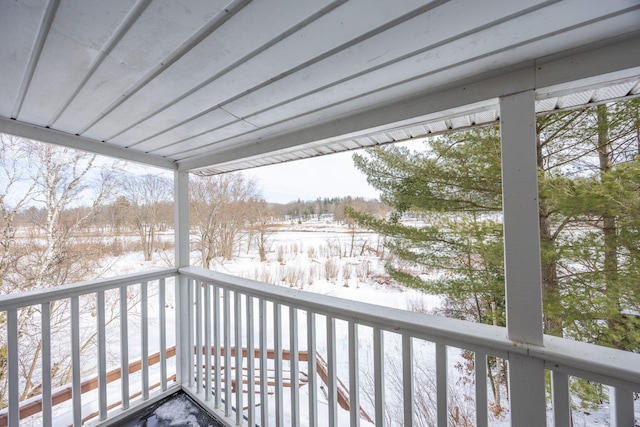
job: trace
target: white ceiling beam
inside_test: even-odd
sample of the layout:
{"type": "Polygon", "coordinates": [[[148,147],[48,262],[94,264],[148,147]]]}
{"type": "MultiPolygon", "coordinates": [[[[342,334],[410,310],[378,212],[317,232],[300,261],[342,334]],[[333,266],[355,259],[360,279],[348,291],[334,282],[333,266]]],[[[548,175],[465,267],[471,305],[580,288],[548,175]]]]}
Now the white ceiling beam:
{"type": "Polygon", "coordinates": [[[54,130],[47,128],[10,119],[0,117],[0,132],[24,138],[67,147],[106,156],[171,170],[176,170],[177,166],[175,162],[159,157],[111,145],[87,138],[54,130]]]}
{"type": "Polygon", "coordinates": [[[392,128],[412,125],[459,114],[469,110],[497,105],[499,97],[534,89],[539,99],[559,90],[574,92],[582,88],[611,82],[640,75],[640,34],[634,35],[612,44],[591,46],[591,49],[583,49],[528,62],[491,75],[478,76],[472,81],[459,82],[452,88],[432,93],[428,92],[392,103],[361,111],[348,116],[337,117],[317,125],[300,129],[294,132],[256,139],[248,143],[240,142],[231,148],[215,151],[208,154],[178,161],[178,169],[183,171],[198,170],[228,162],[264,155],[278,151],[287,151],[308,143],[318,143],[347,138],[392,128]]]}

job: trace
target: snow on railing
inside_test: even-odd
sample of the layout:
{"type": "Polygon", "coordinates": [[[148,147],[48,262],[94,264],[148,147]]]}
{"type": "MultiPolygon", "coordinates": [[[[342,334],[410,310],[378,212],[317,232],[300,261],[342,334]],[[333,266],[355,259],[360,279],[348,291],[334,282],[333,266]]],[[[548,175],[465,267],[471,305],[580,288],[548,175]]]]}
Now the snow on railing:
{"type": "Polygon", "coordinates": [[[151,401],[150,390],[159,388],[152,400],[156,400],[179,388],[177,383],[169,385],[168,380],[175,381],[175,368],[168,368],[167,362],[174,352],[171,348],[175,343],[174,322],[167,322],[167,292],[174,293],[176,269],[163,269],[157,271],[69,285],[0,297],[0,315],[6,319],[0,326],[7,354],[6,362],[7,376],[6,408],[0,411],[0,425],[19,426],[21,418],[29,416],[41,417],[32,422],[46,426],[62,423],[78,426],[96,415],[102,421],[123,416],[131,406],[139,407],[151,401]],[[139,371],[139,384],[131,384],[139,371]],[[157,354],[149,354],[151,345],[157,354]],[[151,364],[158,364],[157,369],[150,369],[151,364]],[[119,390],[113,388],[119,383],[119,390]],[[154,384],[149,383],[153,376],[154,384]]]}
{"type": "Polygon", "coordinates": [[[181,319],[189,348],[195,348],[183,366],[190,371],[183,381],[183,388],[211,412],[235,425],[263,426],[302,425],[371,425],[362,412],[373,414],[375,426],[433,424],[440,426],[469,424],[488,426],[489,411],[495,411],[487,396],[489,387],[496,387],[487,371],[488,356],[495,363],[519,363],[524,359],[536,361],[552,372],[553,412],[556,426],[570,426],[569,376],[574,376],[610,386],[612,391],[611,414],[612,425],[634,425],[633,391],[640,391],[640,355],[545,335],[545,346],[518,344],[508,339],[504,328],[394,309],[269,285],[194,267],[179,269],[184,287],[181,319]],[[466,404],[454,399],[457,389],[465,384],[454,359],[461,349],[466,351],[472,396],[465,396],[466,404]],[[317,380],[317,354],[326,356],[326,385],[317,380]],[[435,401],[424,401],[425,395],[417,395],[432,380],[435,401]],[[348,413],[339,404],[338,390],[344,390],[350,402],[348,413]],[[426,362],[434,362],[435,372],[422,367],[426,362]],[[290,387],[283,386],[283,373],[288,373],[290,387]],[[234,387],[224,385],[234,372],[234,387]],[[299,385],[300,374],[305,376],[306,388],[299,385]],[[324,400],[318,394],[326,393],[324,400]]]}

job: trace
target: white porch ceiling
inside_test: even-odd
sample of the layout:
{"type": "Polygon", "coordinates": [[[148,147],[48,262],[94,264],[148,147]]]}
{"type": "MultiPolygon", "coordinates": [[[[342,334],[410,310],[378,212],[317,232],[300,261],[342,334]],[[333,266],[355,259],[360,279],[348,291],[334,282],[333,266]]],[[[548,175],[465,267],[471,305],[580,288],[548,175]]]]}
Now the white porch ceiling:
{"type": "Polygon", "coordinates": [[[640,0],[511,0],[396,0],[338,0],[332,1],[230,0],[111,0],[0,0],[0,131],[174,169],[220,173],[492,123],[499,119],[497,97],[524,90],[535,90],[539,113],[640,95],[640,0]]]}

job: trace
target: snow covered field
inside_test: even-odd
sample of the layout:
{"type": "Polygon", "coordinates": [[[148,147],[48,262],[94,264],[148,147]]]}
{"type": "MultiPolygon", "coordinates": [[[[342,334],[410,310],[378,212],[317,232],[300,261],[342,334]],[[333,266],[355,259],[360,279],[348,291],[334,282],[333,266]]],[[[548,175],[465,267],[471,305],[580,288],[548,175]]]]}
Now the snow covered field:
{"type": "MultiPolygon", "coordinates": [[[[395,308],[428,313],[441,306],[441,298],[394,284],[384,274],[384,261],[381,256],[382,244],[377,235],[370,233],[351,233],[348,228],[330,224],[290,225],[271,235],[267,262],[260,262],[257,251],[241,247],[233,260],[217,261],[212,269],[230,274],[277,285],[298,288],[306,291],[395,308]]],[[[472,380],[464,371],[465,360],[460,349],[450,348],[448,352],[450,404],[458,406],[460,425],[472,425],[475,402],[472,380]]],[[[385,336],[385,363],[387,379],[387,396],[398,396],[396,400],[387,400],[386,417],[389,425],[401,425],[402,409],[398,394],[401,390],[397,381],[401,378],[397,367],[401,365],[400,341],[388,332],[385,336]]],[[[362,330],[359,335],[361,374],[361,404],[369,413],[373,414],[373,388],[371,351],[373,339],[370,332],[362,330]]],[[[425,385],[423,398],[435,390],[435,349],[432,343],[417,341],[414,345],[416,369],[416,383],[425,385]]],[[[109,276],[145,270],[152,266],[164,267],[172,263],[172,254],[167,252],[158,256],[150,263],[143,262],[139,254],[127,253],[112,264],[109,276]]],[[[574,426],[608,426],[608,405],[606,401],[596,410],[573,410],[574,426]]],[[[337,321],[338,376],[348,384],[347,361],[348,336],[346,323],[337,321]]],[[[432,395],[431,400],[424,402],[426,412],[417,425],[429,425],[434,416],[435,401],[432,395]]],[[[510,426],[509,413],[504,413],[490,417],[490,426],[510,426]]],[[[326,418],[326,395],[319,384],[317,395],[324,405],[319,406],[321,420],[326,418]]],[[[305,319],[300,316],[300,350],[306,350],[305,319]]],[[[283,313],[283,347],[288,348],[288,312],[283,313]]],[[[301,418],[308,416],[306,408],[307,390],[304,386],[301,390],[301,418]]],[[[199,253],[192,252],[192,265],[199,265],[199,253]]],[[[317,348],[320,353],[326,352],[326,343],[320,341],[317,348]]],[[[340,410],[340,420],[348,420],[348,412],[340,410]]],[[[274,399],[269,402],[270,414],[274,414],[274,399]]],[[[548,418],[548,425],[553,425],[551,409],[548,418]]],[[[494,405],[491,390],[489,390],[489,404],[494,405]]],[[[636,412],[640,414],[640,401],[636,401],[636,412]]],[[[285,405],[285,424],[290,413],[285,405]]],[[[507,393],[503,388],[502,397],[504,406],[507,393]]],[[[325,328],[320,321],[319,329],[325,328]]]]}

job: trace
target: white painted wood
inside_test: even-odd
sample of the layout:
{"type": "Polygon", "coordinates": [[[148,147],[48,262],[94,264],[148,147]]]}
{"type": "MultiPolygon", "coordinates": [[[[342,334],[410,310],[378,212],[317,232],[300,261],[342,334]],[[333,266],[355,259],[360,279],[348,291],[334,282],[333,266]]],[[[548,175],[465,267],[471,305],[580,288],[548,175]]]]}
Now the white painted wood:
{"type": "Polygon", "coordinates": [[[572,425],[570,399],[569,379],[568,375],[553,370],[551,379],[552,383],[553,410],[554,422],[554,427],[571,427],[572,425]]]}
{"type": "Polygon", "coordinates": [[[195,280],[193,284],[195,293],[195,347],[195,380],[196,394],[202,393],[203,383],[205,376],[209,374],[203,371],[203,358],[202,335],[203,322],[202,311],[203,307],[202,302],[202,283],[195,280]]]}
{"type": "Polygon", "coordinates": [[[183,290],[185,298],[185,303],[182,307],[184,311],[181,321],[184,322],[183,329],[184,333],[182,345],[186,344],[186,348],[182,348],[184,356],[184,373],[187,377],[185,380],[186,384],[189,388],[193,388],[195,379],[194,374],[197,367],[195,366],[194,341],[195,337],[194,318],[195,315],[194,310],[194,287],[197,282],[197,279],[188,279],[186,282],[186,286],[183,290]]]}
{"type": "Polygon", "coordinates": [[[476,427],[487,427],[488,423],[488,409],[487,386],[487,354],[480,352],[475,352],[474,362],[475,372],[475,391],[476,413],[476,427]]]}
{"type": "Polygon", "coordinates": [[[259,299],[259,345],[260,350],[259,354],[260,374],[260,415],[261,425],[268,425],[268,405],[264,403],[267,402],[268,396],[267,372],[268,368],[267,357],[267,301],[264,299],[259,299]]]}
{"type": "Polygon", "coordinates": [[[177,383],[182,386],[187,382],[189,375],[189,357],[188,346],[189,324],[189,319],[188,312],[190,304],[188,300],[188,289],[189,279],[184,276],[177,276],[175,280],[176,313],[175,314],[176,346],[176,375],[177,383]]]}
{"type": "Polygon", "coordinates": [[[634,400],[633,391],[620,388],[614,388],[610,391],[611,409],[611,426],[633,426],[635,422],[634,409],[634,400]]]}
{"type": "Polygon", "coordinates": [[[230,304],[230,291],[226,286],[223,290],[223,316],[222,320],[223,324],[224,356],[224,412],[226,417],[230,417],[232,409],[232,392],[231,381],[232,377],[231,372],[231,327],[230,304]]]}
{"type": "Polygon", "coordinates": [[[374,346],[373,350],[374,352],[374,379],[375,425],[377,427],[384,427],[385,386],[384,353],[384,331],[378,328],[374,328],[373,332],[374,346]]]}
{"type": "Polygon", "coordinates": [[[211,364],[211,325],[212,321],[211,304],[211,285],[207,284],[203,284],[204,292],[204,319],[203,317],[204,327],[204,391],[205,401],[211,401],[212,382],[211,380],[213,374],[211,364]]]}
{"type": "Polygon", "coordinates": [[[337,402],[337,366],[336,347],[335,324],[335,318],[327,316],[326,321],[327,360],[328,382],[327,386],[328,390],[328,422],[330,427],[334,427],[338,426],[338,418],[337,413],[338,409],[337,402]]]}
{"type": "Polygon", "coordinates": [[[73,423],[74,427],[80,427],[82,424],[82,406],[81,387],[80,332],[79,309],[79,297],[75,296],[70,298],[71,304],[71,311],[70,315],[71,325],[72,377],[72,403],[73,423]]]}
{"type": "Polygon", "coordinates": [[[359,369],[359,356],[358,325],[353,322],[349,322],[348,328],[349,354],[349,389],[350,411],[350,425],[353,427],[360,427],[360,392],[359,369]]]}
{"type": "MultiPolygon", "coordinates": [[[[128,354],[128,306],[127,285],[120,286],[119,303],[120,301],[120,366],[121,372],[128,372],[129,359],[128,354]]],[[[122,375],[121,382],[121,393],[122,409],[125,410],[129,408],[129,379],[128,375],[122,375]]]]}
{"type": "Polygon", "coordinates": [[[166,280],[163,278],[159,280],[158,296],[159,300],[159,319],[160,361],[161,389],[163,392],[167,390],[167,342],[166,307],[166,280]]]}
{"type": "Polygon", "coordinates": [[[273,331],[272,329],[274,344],[274,359],[275,403],[275,421],[277,427],[283,427],[284,419],[283,385],[283,378],[282,335],[282,306],[278,303],[273,303],[273,331]]]}
{"type": "MultiPolygon", "coordinates": [[[[306,129],[347,123],[352,132],[393,123],[398,114],[410,120],[422,114],[394,106],[418,94],[429,100],[444,89],[454,87],[462,95],[453,108],[469,104],[463,92],[491,75],[498,81],[479,102],[524,90],[544,88],[539,84],[558,84],[620,72],[638,67],[637,47],[604,61],[581,60],[582,51],[623,43],[637,36],[640,10],[627,0],[567,0],[560,2],[535,0],[497,1],[370,2],[365,0],[306,2],[271,1],[266,3],[244,0],[199,2],[186,6],[143,0],[96,7],[55,1],[42,5],[3,3],[0,10],[0,52],[3,80],[0,84],[0,116],[55,129],[45,133],[45,139],[62,130],[70,139],[78,133],[91,142],[86,149],[116,148],[123,159],[132,156],[174,167],[173,160],[217,162],[211,149],[231,148],[245,161],[247,146],[260,146],[259,151],[283,148],[262,143],[285,135],[293,147],[325,137],[306,138],[306,129]],[[234,129],[215,138],[204,135],[203,122],[191,123],[215,111],[225,110],[242,119],[231,124],[234,129]],[[518,89],[507,89],[510,72],[526,67],[541,78],[521,81],[518,89]],[[372,122],[359,122],[353,113],[385,105],[385,116],[372,122]],[[545,66],[559,57],[565,62],[562,71],[545,66]],[[162,158],[159,152],[172,146],[171,158],[162,158]]],[[[215,131],[220,122],[211,119],[208,131],[215,131]]]]}
{"type": "Polygon", "coordinates": [[[177,165],[173,162],[168,160],[154,155],[149,155],[115,146],[102,143],[100,141],[63,132],[28,123],[25,123],[0,117],[0,132],[57,145],[107,156],[170,170],[175,170],[177,165]]]}
{"type": "Polygon", "coordinates": [[[404,423],[404,427],[412,427],[414,424],[414,390],[413,381],[414,377],[413,372],[413,345],[411,336],[404,334],[402,337],[402,359],[403,381],[403,409],[404,415],[403,419],[404,423]]]}
{"type": "Polygon", "coordinates": [[[318,427],[317,389],[316,382],[317,378],[316,339],[316,328],[315,313],[311,311],[307,311],[307,339],[308,361],[307,367],[308,373],[309,417],[309,427],[318,427]]]}
{"type": "Polygon", "coordinates": [[[222,378],[221,355],[221,343],[220,334],[221,322],[220,317],[222,313],[220,307],[220,291],[217,286],[213,285],[213,325],[214,343],[213,343],[215,351],[214,360],[214,393],[215,397],[214,402],[214,408],[219,409],[222,401],[221,384],[222,378]]]}
{"type": "Polygon", "coordinates": [[[242,425],[243,415],[243,375],[242,334],[242,312],[241,308],[242,304],[242,295],[237,292],[234,292],[234,331],[235,364],[235,377],[236,389],[235,394],[236,424],[238,425],[242,425]]]}
{"type": "Polygon", "coordinates": [[[509,386],[511,422],[513,426],[532,427],[546,426],[546,397],[544,367],[543,361],[515,353],[511,353],[508,360],[509,376],[509,386]]]}
{"type": "Polygon", "coordinates": [[[534,91],[527,91],[500,98],[501,122],[502,175],[506,298],[507,312],[507,326],[509,338],[513,340],[538,345],[543,345],[542,314],[542,295],[538,206],[536,131],[536,121],[534,103],[534,91]]]}
{"type": "MultiPolygon", "coordinates": [[[[183,277],[176,277],[175,287],[176,305],[176,345],[177,349],[176,356],[176,377],[178,383],[191,385],[193,369],[192,359],[193,355],[190,345],[191,330],[190,313],[192,309],[192,299],[190,299],[188,290],[190,286],[189,281],[183,277]]],[[[189,265],[189,173],[174,172],[174,252],[174,262],[177,267],[183,267],[189,265]]]]}
{"type": "Polygon", "coordinates": [[[246,300],[246,316],[247,332],[246,336],[247,344],[247,357],[248,387],[248,394],[247,398],[248,402],[248,410],[247,421],[249,426],[256,425],[255,386],[255,344],[254,337],[255,333],[254,324],[254,313],[253,298],[247,295],[246,300]]]}
{"type": "Polygon", "coordinates": [[[447,345],[438,342],[436,345],[436,379],[437,401],[436,409],[437,417],[437,423],[438,427],[447,427],[448,423],[448,394],[447,379],[448,375],[447,370],[447,345]]]}
{"type": "Polygon", "coordinates": [[[15,427],[19,426],[19,368],[18,348],[19,344],[18,335],[18,314],[16,309],[11,309],[7,311],[7,346],[8,400],[8,423],[9,427],[15,427]]]}
{"type": "Polygon", "coordinates": [[[292,425],[297,427],[300,426],[300,413],[299,368],[298,341],[299,337],[298,332],[298,316],[297,309],[289,306],[289,316],[290,358],[291,382],[291,413],[292,425]]]}
{"type": "Polygon", "coordinates": [[[148,297],[148,282],[145,281],[140,284],[141,292],[141,302],[140,300],[141,308],[141,337],[142,379],[142,396],[143,400],[148,400],[149,396],[149,362],[148,358],[149,354],[149,336],[148,338],[149,330],[148,307],[149,302],[148,297]]]}
{"type": "MultiPolygon", "coordinates": [[[[640,355],[632,353],[551,336],[545,336],[545,346],[537,346],[514,342],[507,338],[506,328],[417,313],[332,297],[325,295],[313,294],[295,289],[264,285],[245,279],[196,267],[180,269],[181,274],[208,282],[218,282],[256,298],[275,300],[298,309],[353,321],[360,325],[382,329],[389,328],[391,318],[394,332],[410,335],[415,338],[433,342],[440,341],[449,346],[484,352],[485,354],[508,359],[510,354],[528,355],[533,358],[545,361],[548,369],[561,370],[566,373],[609,384],[614,383],[629,389],[637,388],[640,383],[640,373],[637,368],[640,363],[640,355]]],[[[0,309],[4,309],[2,296],[0,298],[0,309]]]]}
{"type": "Polygon", "coordinates": [[[98,395],[99,407],[99,420],[105,420],[107,416],[107,400],[106,361],[106,344],[105,321],[105,295],[104,291],[99,291],[97,294],[97,311],[96,315],[97,325],[98,366],[98,383],[99,391],[98,395]]]}
{"type": "Polygon", "coordinates": [[[189,242],[189,174],[184,172],[176,172],[174,174],[174,230],[175,252],[175,263],[177,267],[185,267],[189,265],[189,255],[190,251],[189,242]]]}
{"type": "Polygon", "coordinates": [[[42,419],[43,425],[52,425],[52,401],[51,378],[51,303],[42,303],[41,306],[42,344],[42,419]]]}

